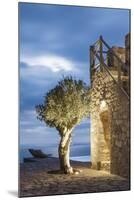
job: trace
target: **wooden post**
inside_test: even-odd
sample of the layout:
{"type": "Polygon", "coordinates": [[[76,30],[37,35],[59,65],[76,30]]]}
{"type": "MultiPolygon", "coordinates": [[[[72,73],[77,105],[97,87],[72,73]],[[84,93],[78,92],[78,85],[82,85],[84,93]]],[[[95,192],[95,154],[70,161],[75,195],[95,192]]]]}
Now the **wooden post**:
{"type": "Polygon", "coordinates": [[[101,71],[103,71],[103,65],[104,61],[103,56],[103,49],[102,36],[100,36],[100,63],[101,71]]]}
{"type": "Polygon", "coordinates": [[[94,67],[95,63],[94,52],[94,46],[90,46],[90,73],[91,85],[92,83],[94,72],[94,67]]]}

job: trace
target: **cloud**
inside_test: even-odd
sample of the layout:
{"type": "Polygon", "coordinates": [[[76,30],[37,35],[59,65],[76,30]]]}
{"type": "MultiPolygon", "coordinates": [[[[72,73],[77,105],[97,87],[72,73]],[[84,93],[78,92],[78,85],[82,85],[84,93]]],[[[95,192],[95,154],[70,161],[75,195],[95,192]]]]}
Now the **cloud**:
{"type": "Polygon", "coordinates": [[[76,60],[72,60],[67,57],[59,55],[45,54],[44,55],[34,56],[30,56],[28,57],[22,56],[20,60],[20,77],[22,84],[25,88],[27,90],[29,84],[36,86],[38,85],[40,88],[43,86],[43,88],[49,88],[49,86],[54,87],[57,82],[58,81],[64,76],[72,75],[74,79],[75,78],[78,79],[82,79],[86,82],[90,81],[89,80],[89,77],[87,69],[88,63],[75,61],[76,60]],[[26,86],[27,83],[27,88],[26,86]]]}
{"type": "Polygon", "coordinates": [[[65,71],[69,72],[67,71],[72,71],[76,69],[75,64],[71,61],[70,60],[60,56],[52,55],[46,55],[42,56],[30,57],[25,58],[27,57],[22,58],[22,62],[27,63],[27,65],[32,66],[30,67],[35,67],[40,66],[40,69],[43,70],[43,68],[47,68],[51,70],[53,72],[65,71]]]}
{"type": "Polygon", "coordinates": [[[104,36],[107,40],[113,44],[117,44],[121,45],[120,34],[122,36],[128,32],[129,28],[129,10],[118,9],[81,7],[64,6],[46,5],[45,4],[40,6],[32,4],[29,5],[24,3],[20,5],[20,11],[21,33],[20,31],[21,39],[21,45],[20,47],[21,53],[26,55],[30,53],[35,54],[40,53],[44,53],[44,51],[48,51],[52,53],[59,53],[63,55],[68,55],[76,58],[82,60],[87,60],[88,56],[86,57],[87,52],[90,44],[94,43],[98,38],[100,34],[104,36]],[[116,36],[117,37],[113,37],[113,29],[116,36]]]}
{"type": "Polygon", "coordinates": [[[44,54],[44,57],[43,55],[33,56],[33,55],[28,57],[22,56],[20,60],[20,103],[21,109],[32,109],[38,104],[42,102],[43,98],[43,97],[48,91],[56,86],[59,80],[60,80],[65,76],[70,76],[70,75],[75,79],[79,79],[84,80],[88,85],[89,81],[89,70],[87,70],[88,63],[80,62],[76,61],[64,56],[51,54],[44,54]]]}
{"type": "MultiPolygon", "coordinates": [[[[129,14],[128,10],[83,7],[61,6],[37,4],[29,4],[21,3],[20,6],[19,18],[20,28],[20,92],[20,103],[21,111],[20,128],[21,144],[52,144],[56,144],[59,140],[56,130],[48,127],[36,119],[36,114],[34,110],[35,106],[43,102],[43,95],[49,90],[53,88],[62,77],[62,75],[71,75],[75,78],[84,80],[88,85],[90,80],[89,69],[89,46],[93,44],[98,38],[100,34],[103,35],[104,39],[111,45],[115,44],[120,46],[123,45],[124,40],[124,36],[129,30],[129,14]],[[113,29],[114,31],[114,37],[113,37],[113,29]]],[[[73,143],[88,143],[89,139],[89,118],[87,121],[83,121],[74,131],[73,143]]]]}
{"type": "Polygon", "coordinates": [[[21,108],[29,108],[30,109],[40,102],[42,101],[43,95],[44,95],[51,89],[55,87],[59,80],[60,80],[65,76],[70,76],[70,75],[75,79],[81,79],[85,81],[87,84],[89,81],[89,70],[87,70],[88,63],[80,62],[75,61],[60,55],[54,55],[44,56],[40,55],[41,56],[33,56],[27,57],[29,58],[23,57],[21,58],[20,67],[20,98],[21,108]]]}
{"type": "Polygon", "coordinates": [[[37,115],[35,110],[25,110],[20,113],[20,144],[23,145],[34,145],[41,146],[39,145],[48,146],[57,145],[59,142],[59,137],[57,132],[56,129],[47,127],[45,123],[41,122],[37,119],[37,115]]]}
{"type": "Polygon", "coordinates": [[[51,54],[45,54],[43,55],[34,56],[34,55],[28,57],[22,56],[20,60],[20,78],[26,79],[30,81],[32,81],[32,78],[34,78],[34,82],[38,81],[40,82],[43,78],[43,83],[45,80],[52,81],[52,79],[57,81],[60,77],[60,80],[64,74],[64,76],[68,75],[72,75],[74,78],[78,79],[82,79],[86,82],[89,82],[89,72],[88,68],[89,66],[89,62],[88,62],[73,60],[68,57],[63,56],[59,55],[51,54]]]}
{"type": "MultiPolygon", "coordinates": [[[[25,110],[20,113],[20,145],[34,145],[41,146],[39,145],[48,146],[58,146],[60,139],[60,138],[56,129],[54,128],[49,128],[45,123],[41,122],[38,120],[37,119],[36,111],[34,110],[25,110]]],[[[73,145],[81,143],[81,144],[85,144],[89,143],[89,130],[90,126],[89,123],[89,119],[84,119],[79,126],[76,127],[73,132],[73,145]]]]}

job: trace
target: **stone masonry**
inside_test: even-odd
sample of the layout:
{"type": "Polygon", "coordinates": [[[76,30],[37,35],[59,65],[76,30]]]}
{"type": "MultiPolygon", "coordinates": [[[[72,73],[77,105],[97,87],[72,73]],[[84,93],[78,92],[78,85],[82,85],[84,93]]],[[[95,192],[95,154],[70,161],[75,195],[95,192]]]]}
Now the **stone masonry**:
{"type": "MultiPolygon", "coordinates": [[[[121,47],[119,47],[113,46],[112,49],[116,54],[117,56],[118,54],[119,58],[121,58],[122,61],[125,62],[125,48],[121,47]]],[[[108,66],[110,67],[114,67],[112,66],[116,67],[120,64],[119,63],[115,57],[110,53],[110,50],[107,54],[108,60],[108,66]]]]}
{"type": "MultiPolygon", "coordinates": [[[[130,108],[129,104],[130,104],[129,100],[119,86],[105,70],[99,71],[94,74],[94,78],[92,82],[91,93],[91,152],[91,156],[92,168],[100,170],[106,170],[113,174],[116,174],[128,178],[130,174],[130,108]]],[[[125,80],[129,85],[129,74],[125,80]]],[[[127,55],[128,60],[128,54],[126,53],[123,55],[127,55]]],[[[115,76],[115,80],[117,80],[117,76],[115,76]]],[[[126,38],[130,39],[128,36],[126,38]]],[[[127,46],[129,46],[127,42],[127,46]]],[[[128,87],[124,89],[128,89],[128,87]]]]}

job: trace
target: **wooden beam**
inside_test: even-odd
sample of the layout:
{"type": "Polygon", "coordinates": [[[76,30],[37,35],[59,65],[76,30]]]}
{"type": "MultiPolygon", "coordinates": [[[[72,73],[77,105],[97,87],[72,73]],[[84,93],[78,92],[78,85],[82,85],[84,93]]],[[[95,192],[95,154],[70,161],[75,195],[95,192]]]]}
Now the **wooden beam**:
{"type": "Polygon", "coordinates": [[[100,56],[100,63],[101,71],[103,71],[103,65],[104,61],[103,56],[103,49],[102,36],[100,36],[100,44],[99,42],[100,46],[99,50],[100,56]]]}

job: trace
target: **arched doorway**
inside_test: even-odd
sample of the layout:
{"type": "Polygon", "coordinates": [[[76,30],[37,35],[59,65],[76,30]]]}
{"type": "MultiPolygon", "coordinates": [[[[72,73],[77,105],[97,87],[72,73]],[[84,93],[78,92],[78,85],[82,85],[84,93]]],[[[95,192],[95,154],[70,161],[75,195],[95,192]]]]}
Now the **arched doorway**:
{"type": "Polygon", "coordinates": [[[100,112],[99,116],[100,114],[100,119],[102,123],[104,135],[104,139],[109,150],[110,152],[110,115],[107,103],[105,103],[107,102],[103,100],[102,102],[101,100],[100,108],[100,112]]]}
{"type": "Polygon", "coordinates": [[[110,115],[109,108],[105,100],[100,101],[98,108],[97,106],[96,109],[97,109],[95,112],[91,113],[91,156],[92,168],[99,170],[103,170],[110,171],[110,155],[111,141],[110,137],[111,133],[110,126],[110,115]]]}

